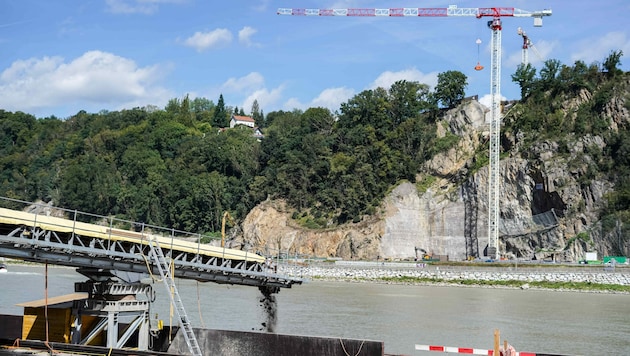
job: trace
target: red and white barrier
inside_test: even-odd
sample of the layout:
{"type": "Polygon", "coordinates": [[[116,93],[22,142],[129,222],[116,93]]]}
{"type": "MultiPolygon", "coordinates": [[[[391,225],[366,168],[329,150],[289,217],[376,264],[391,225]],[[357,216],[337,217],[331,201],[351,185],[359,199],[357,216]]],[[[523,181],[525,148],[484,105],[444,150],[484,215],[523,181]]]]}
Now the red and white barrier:
{"type": "MultiPolygon", "coordinates": [[[[450,353],[468,354],[477,355],[481,355],[494,356],[494,350],[480,349],[471,348],[453,347],[444,346],[428,345],[421,345],[415,344],[415,350],[422,351],[430,351],[450,353]]],[[[505,356],[536,356],[536,353],[524,352],[516,352],[512,347],[510,351],[505,356]]],[[[504,356],[501,351],[501,356],[504,356]]]]}

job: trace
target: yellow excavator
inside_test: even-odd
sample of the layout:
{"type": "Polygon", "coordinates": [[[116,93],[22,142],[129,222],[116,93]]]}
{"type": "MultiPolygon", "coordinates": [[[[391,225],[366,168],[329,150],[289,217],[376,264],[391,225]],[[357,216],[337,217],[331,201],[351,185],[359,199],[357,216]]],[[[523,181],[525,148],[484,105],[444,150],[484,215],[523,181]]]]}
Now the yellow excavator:
{"type": "Polygon", "coordinates": [[[221,237],[221,247],[225,247],[225,232],[226,220],[230,220],[228,221],[233,225],[235,225],[235,223],[233,219],[228,211],[225,211],[222,218],[221,237]]]}

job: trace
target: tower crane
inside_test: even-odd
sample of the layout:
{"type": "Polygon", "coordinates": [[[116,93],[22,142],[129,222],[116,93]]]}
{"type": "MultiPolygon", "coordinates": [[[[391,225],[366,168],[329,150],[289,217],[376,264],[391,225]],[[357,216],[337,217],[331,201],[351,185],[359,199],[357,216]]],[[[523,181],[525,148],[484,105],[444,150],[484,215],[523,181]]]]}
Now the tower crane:
{"type": "Polygon", "coordinates": [[[541,61],[543,61],[542,57],[534,45],[529,37],[524,30],[520,27],[518,27],[517,30],[518,35],[522,36],[523,40],[522,53],[522,64],[527,66],[528,62],[528,49],[531,48],[536,54],[541,61]]]}
{"type": "Polygon", "coordinates": [[[491,38],[491,72],[490,84],[491,106],[489,156],[488,199],[488,243],[487,256],[495,259],[499,259],[499,181],[500,175],[499,171],[500,127],[501,114],[500,109],[501,43],[502,17],[532,17],[534,21],[534,27],[541,27],[543,17],[552,15],[552,11],[548,9],[537,11],[529,11],[508,7],[464,8],[460,8],[455,5],[451,5],[446,8],[371,8],[323,9],[278,8],[277,14],[282,15],[313,16],[350,16],[373,17],[460,17],[491,18],[487,24],[492,33],[491,38]]]}

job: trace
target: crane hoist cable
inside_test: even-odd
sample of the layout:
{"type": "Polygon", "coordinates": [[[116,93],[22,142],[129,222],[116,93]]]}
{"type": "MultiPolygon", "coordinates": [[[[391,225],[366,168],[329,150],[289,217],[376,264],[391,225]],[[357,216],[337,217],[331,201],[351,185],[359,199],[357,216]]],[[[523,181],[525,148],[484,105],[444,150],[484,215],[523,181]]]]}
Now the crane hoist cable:
{"type": "Polygon", "coordinates": [[[477,54],[478,60],[477,65],[473,68],[477,71],[480,71],[484,69],[484,65],[483,67],[480,63],[480,46],[482,42],[480,38],[479,37],[476,41],[477,47],[477,54]]]}

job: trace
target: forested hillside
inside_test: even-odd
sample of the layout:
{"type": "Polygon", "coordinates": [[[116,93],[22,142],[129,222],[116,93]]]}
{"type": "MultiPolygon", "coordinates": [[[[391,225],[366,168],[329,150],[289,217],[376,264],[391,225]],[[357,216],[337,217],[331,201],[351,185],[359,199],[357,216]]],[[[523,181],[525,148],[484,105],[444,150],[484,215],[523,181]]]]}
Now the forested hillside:
{"type": "MultiPolygon", "coordinates": [[[[321,108],[263,113],[256,103],[250,112],[265,137],[259,140],[248,127],[227,128],[231,114],[245,114],[243,109],[226,106],[221,95],[216,104],[205,98],[172,99],[165,108],[147,107],[113,112],[79,113],[67,119],[34,117],[25,113],[0,111],[0,138],[1,196],[30,201],[41,199],[62,207],[190,231],[205,233],[220,230],[222,212],[228,211],[239,220],[265,199],[285,199],[294,210],[293,218],[307,228],[332,227],[377,213],[385,195],[401,180],[432,179],[426,175],[425,163],[434,156],[456,145],[460,137],[450,134],[438,137],[436,124],[446,108],[456,106],[465,96],[466,78],[461,72],[449,71],[439,75],[438,84],[434,90],[423,83],[400,81],[390,87],[364,91],[342,104],[337,113],[321,108]]],[[[522,65],[511,78],[521,86],[522,100],[506,105],[502,133],[502,152],[527,157],[529,148],[537,142],[551,140],[568,150],[575,138],[588,135],[600,137],[605,145],[591,147],[593,162],[574,162],[567,170],[585,169],[579,174],[587,185],[589,179],[605,179],[614,183],[614,192],[607,196],[609,203],[602,213],[602,221],[610,221],[612,227],[630,221],[630,138],[628,117],[617,113],[630,110],[629,75],[618,70],[622,53],[614,52],[602,63],[565,65],[549,59],[540,70],[522,65]]],[[[487,164],[487,148],[479,150],[468,166],[470,175],[487,164]]],[[[468,175],[454,175],[446,179],[463,184],[468,175]]]]}
{"type": "MultiPolygon", "coordinates": [[[[226,107],[221,96],[216,105],[207,99],[172,99],[164,109],[150,107],[112,112],[88,113],[82,111],[65,120],[52,117],[38,119],[26,113],[0,111],[0,158],[2,187],[0,195],[28,201],[45,200],[62,207],[196,232],[218,231],[224,210],[241,219],[254,206],[268,197],[286,198],[298,211],[312,211],[316,227],[342,223],[372,213],[389,187],[401,178],[413,179],[421,163],[432,152],[427,148],[433,139],[431,126],[442,94],[429,92],[428,85],[404,81],[394,84],[389,90],[379,89],[362,92],[343,106],[339,118],[326,109],[314,108],[304,111],[272,112],[264,116],[255,102],[251,114],[266,137],[257,141],[249,127],[226,128],[232,114],[244,114],[243,109],[226,107]]],[[[453,98],[463,98],[465,84],[460,75],[451,80],[452,71],[443,74],[439,87],[453,98]]]]}

